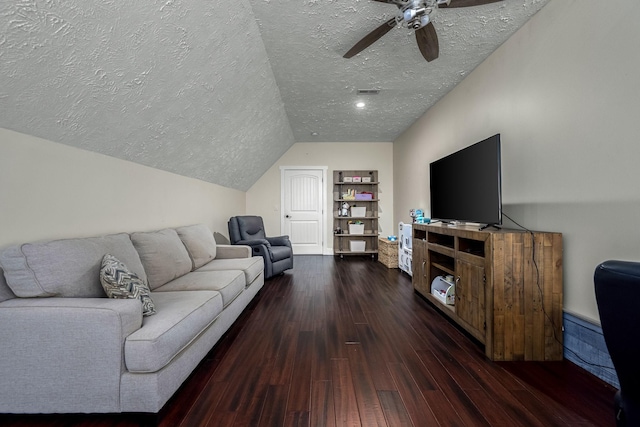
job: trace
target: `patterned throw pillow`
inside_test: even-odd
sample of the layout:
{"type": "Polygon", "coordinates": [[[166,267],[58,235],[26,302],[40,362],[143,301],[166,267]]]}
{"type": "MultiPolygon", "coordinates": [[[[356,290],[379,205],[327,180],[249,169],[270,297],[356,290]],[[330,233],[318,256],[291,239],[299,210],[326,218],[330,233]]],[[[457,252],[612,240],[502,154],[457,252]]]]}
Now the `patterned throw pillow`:
{"type": "Polygon", "coordinates": [[[119,299],[136,298],[141,300],[143,309],[143,316],[149,316],[155,314],[156,310],[153,302],[150,296],[150,291],[148,285],[135,274],[128,269],[126,265],[110,254],[106,254],[103,258],[100,273],[100,281],[105,292],[109,298],[117,298],[119,299]]]}

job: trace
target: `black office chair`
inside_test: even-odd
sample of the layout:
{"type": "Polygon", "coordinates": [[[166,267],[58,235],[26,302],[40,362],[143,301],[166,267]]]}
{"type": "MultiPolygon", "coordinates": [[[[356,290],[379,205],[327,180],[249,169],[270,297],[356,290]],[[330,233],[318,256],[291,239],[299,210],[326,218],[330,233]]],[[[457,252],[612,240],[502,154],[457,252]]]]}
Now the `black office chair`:
{"type": "Polygon", "coordinates": [[[640,330],[640,266],[640,262],[617,261],[612,260],[601,263],[595,270],[594,277],[597,304],[605,341],[619,380],[620,388],[615,396],[615,411],[617,426],[640,426],[640,330]]]}
{"type": "Polygon", "coordinates": [[[262,218],[258,216],[238,216],[231,217],[228,223],[230,241],[232,245],[247,245],[252,247],[253,254],[262,256],[264,260],[264,266],[265,280],[282,273],[286,270],[293,268],[293,253],[290,240],[288,236],[266,237],[262,218]]]}

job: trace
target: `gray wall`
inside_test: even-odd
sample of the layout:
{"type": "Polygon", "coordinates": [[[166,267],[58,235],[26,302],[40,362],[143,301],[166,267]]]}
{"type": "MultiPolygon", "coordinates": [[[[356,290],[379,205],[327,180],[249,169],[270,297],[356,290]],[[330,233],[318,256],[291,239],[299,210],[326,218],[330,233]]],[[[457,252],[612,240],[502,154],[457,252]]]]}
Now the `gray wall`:
{"type": "Polygon", "coordinates": [[[606,259],[640,260],[640,233],[637,221],[640,216],[640,86],[638,82],[640,31],[636,19],[640,12],[640,3],[620,0],[609,2],[604,16],[601,2],[594,0],[552,0],[521,29],[401,136],[394,144],[394,221],[409,220],[409,208],[420,207],[429,210],[428,162],[494,134],[502,133],[503,211],[527,228],[564,233],[564,309],[595,323],[599,323],[592,278],[595,265],[606,259]]]}
{"type": "Polygon", "coordinates": [[[204,223],[213,231],[227,236],[227,221],[229,217],[245,211],[245,192],[228,188],[88,151],[0,128],[0,250],[10,245],[40,240],[101,235],[119,232],[143,231],[199,223],[204,223]]]}

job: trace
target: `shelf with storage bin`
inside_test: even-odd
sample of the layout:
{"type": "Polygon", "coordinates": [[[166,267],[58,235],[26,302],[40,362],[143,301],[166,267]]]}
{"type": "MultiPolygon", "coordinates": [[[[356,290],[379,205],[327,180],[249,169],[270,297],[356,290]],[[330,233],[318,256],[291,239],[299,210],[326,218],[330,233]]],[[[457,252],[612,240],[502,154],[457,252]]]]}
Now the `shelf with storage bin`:
{"type": "Polygon", "coordinates": [[[378,184],[378,170],[335,170],[333,174],[333,228],[334,232],[333,247],[335,255],[370,255],[374,258],[378,252],[379,225],[378,220],[378,184]],[[342,209],[344,203],[348,205],[348,209],[342,209]]]}
{"type": "Polygon", "coordinates": [[[360,221],[357,222],[359,223],[351,223],[351,221],[348,225],[348,233],[351,235],[364,235],[364,225],[365,224],[360,221]]]}

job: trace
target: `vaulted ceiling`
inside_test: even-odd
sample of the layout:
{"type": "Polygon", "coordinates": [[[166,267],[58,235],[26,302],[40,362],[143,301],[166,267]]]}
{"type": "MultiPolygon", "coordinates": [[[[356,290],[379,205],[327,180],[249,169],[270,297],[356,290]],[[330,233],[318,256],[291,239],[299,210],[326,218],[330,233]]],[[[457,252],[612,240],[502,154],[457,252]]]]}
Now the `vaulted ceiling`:
{"type": "Polygon", "coordinates": [[[397,27],[367,49],[349,60],[341,56],[365,35],[396,13],[396,6],[379,1],[359,0],[161,0],[3,0],[0,4],[0,127],[20,132],[240,190],[247,190],[294,142],[391,142],[468,74],[549,0],[509,0],[475,7],[438,10],[433,19],[440,43],[440,57],[428,64],[419,53],[412,31],[397,27]],[[358,95],[360,89],[379,89],[378,95],[358,95]],[[354,108],[357,100],[367,103],[363,109],[354,108]]]}

